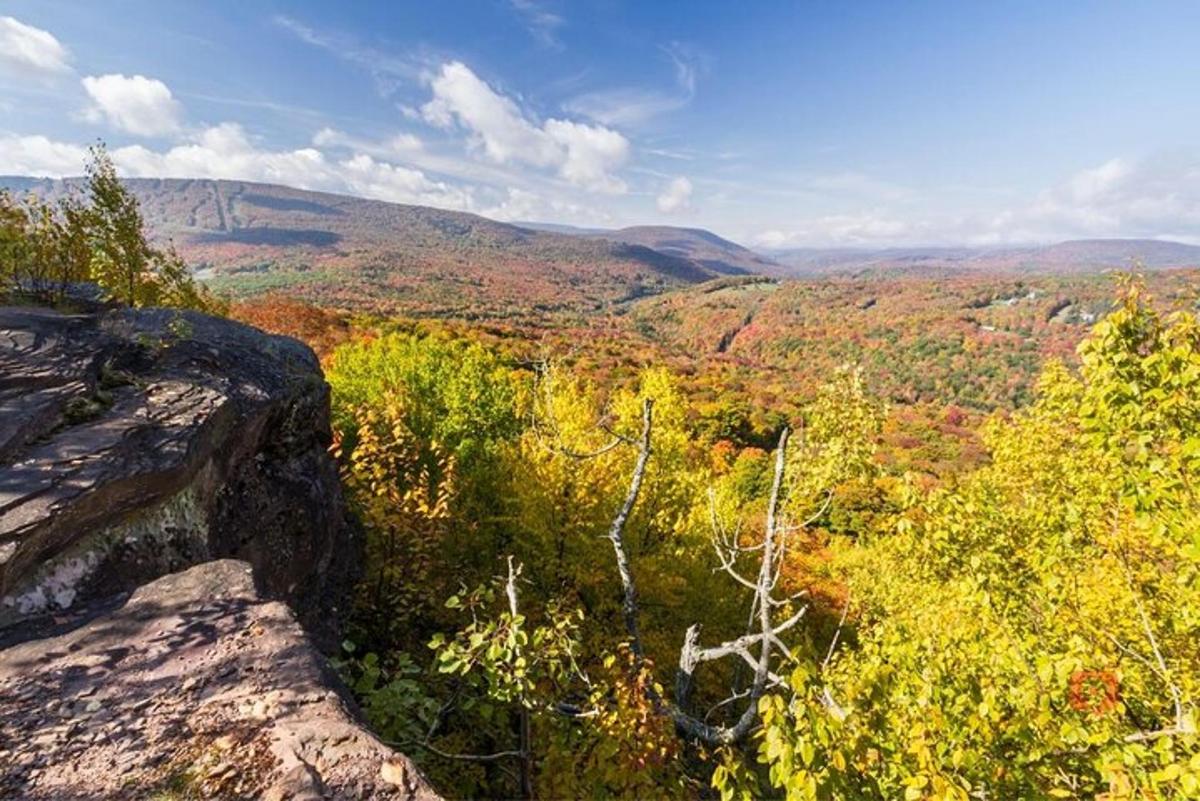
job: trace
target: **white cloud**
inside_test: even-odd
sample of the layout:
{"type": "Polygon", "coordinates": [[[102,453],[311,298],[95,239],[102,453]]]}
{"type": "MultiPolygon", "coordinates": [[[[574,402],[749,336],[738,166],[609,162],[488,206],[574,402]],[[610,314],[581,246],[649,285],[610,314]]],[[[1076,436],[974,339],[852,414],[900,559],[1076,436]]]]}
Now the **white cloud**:
{"type": "Polygon", "coordinates": [[[497,92],[461,62],[448,62],[430,80],[433,97],[421,109],[424,120],[443,129],[462,128],[468,132],[472,146],[492,162],[500,164],[518,162],[537,167],[557,169],[559,175],[571,183],[592,191],[619,193],[626,191],[625,183],[612,174],[628,160],[630,143],[622,134],[609,128],[550,118],[540,127],[525,116],[511,98],[497,92]]]}
{"type": "Polygon", "coordinates": [[[440,128],[449,129],[457,124],[471,132],[475,146],[481,149],[490,160],[500,163],[518,160],[537,166],[551,166],[559,159],[559,153],[546,133],[526,120],[512,100],[494,91],[470,69],[460,62],[451,62],[443,65],[439,73],[430,80],[433,98],[420,109],[426,121],[440,128]]]}
{"type": "Polygon", "coordinates": [[[20,136],[0,132],[0,174],[54,178],[81,175],[88,155],[86,148],[77,145],[53,141],[42,135],[20,136]]]}
{"type": "Polygon", "coordinates": [[[1123,237],[1172,238],[1194,242],[1200,241],[1200,154],[1174,153],[1140,159],[1116,158],[1078,172],[1061,183],[1042,192],[1028,205],[1002,211],[987,219],[977,235],[980,240],[995,239],[1018,242],[1087,237],[1123,237]]]}
{"type": "Polygon", "coordinates": [[[536,221],[542,212],[543,206],[542,198],[535,193],[516,188],[510,188],[504,201],[497,205],[483,211],[483,215],[502,221],[536,221]]]}
{"type": "Polygon", "coordinates": [[[612,175],[612,171],[621,167],[629,157],[629,142],[622,134],[608,128],[561,120],[551,119],[546,121],[544,128],[549,137],[564,149],[565,157],[560,166],[560,174],[570,182],[590,190],[612,193],[622,193],[627,190],[624,182],[612,175]]]}
{"type": "Polygon", "coordinates": [[[473,200],[469,191],[431,180],[419,170],[377,161],[368,155],[360,153],[338,163],[335,171],[352,194],[395,202],[413,203],[469,211],[473,206],[473,200]]]}
{"type": "Polygon", "coordinates": [[[367,153],[383,158],[408,157],[422,150],[423,144],[419,138],[411,133],[401,132],[379,141],[374,141],[354,136],[329,127],[324,127],[313,136],[313,144],[318,147],[340,147],[367,153]]]}
{"type": "Polygon", "coordinates": [[[70,72],[69,60],[70,56],[66,48],[49,32],[23,23],[9,16],[0,17],[0,67],[23,77],[43,77],[70,72]]]}
{"type": "MultiPolygon", "coordinates": [[[[919,212],[906,205],[904,215],[885,208],[808,218],[776,226],[751,237],[754,243],[769,248],[796,247],[932,245],[1004,246],[1088,238],[1159,238],[1200,244],[1200,153],[1174,153],[1139,159],[1115,158],[1079,171],[1030,197],[1028,201],[989,211],[964,214],[919,212]]],[[[850,174],[821,182],[810,182],[810,188],[820,184],[835,199],[842,188],[855,192],[869,189],[879,182],[850,174]]],[[[882,190],[873,194],[909,202],[916,194],[903,190],[890,195],[882,190]]]]}
{"type": "Polygon", "coordinates": [[[589,226],[605,225],[613,221],[607,210],[586,207],[562,197],[548,197],[542,194],[518,188],[509,188],[503,200],[499,203],[482,209],[480,213],[495,220],[520,222],[549,221],[579,224],[589,226]]]}
{"type": "Polygon", "coordinates": [[[138,75],[109,74],[101,76],[87,76],[82,79],[83,87],[94,103],[86,112],[89,119],[95,122],[103,120],[119,130],[141,136],[158,136],[175,133],[180,129],[181,108],[168,87],[161,81],[138,75]]]}
{"type": "Polygon", "coordinates": [[[673,179],[664,189],[657,199],[657,208],[664,213],[671,213],[686,209],[689,205],[693,189],[691,181],[687,178],[681,176],[673,179]]]}
{"type": "Polygon", "coordinates": [[[1138,206],[1153,205],[1156,217],[1169,210],[1163,206],[1177,196],[1180,188],[1190,191],[1192,203],[1196,203],[1199,186],[1176,186],[1182,175],[1171,175],[1165,187],[1159,178],[1127,161],[1118,158],[1079,172],[1062,184],[1042,192],[1029,208],[1003,215],[1009,224],[1034,225],[1043,224],[1060,225],[1083,232],[1102,231],[1118,227],[1136,213],[1138,206]],[[1150,194],[1164,191],[1161,196],[1151,199],[1150,194]]]}
{"type": "MultiPolygon", "coordinates": [[[[280,184],[305,189],[338,192],[393,202],[422,204],[461,210],[474,208],[472,190],[428,178],[422,171],[376,159],[365,153],[355,153],[336,160],[315,147],[276,151],[256,146],[237,123],[225,123],[202,130],[192,141],[157,151],[138,144],[111,150],[111,155],[122,176],[140,177],[208,178],[255,181],[280,184]]],[[[20,136],[0,134],[0,174],[60,177],[81,174],[88,153],[84,147],[52,141],[43,136],[20,136]]]]}

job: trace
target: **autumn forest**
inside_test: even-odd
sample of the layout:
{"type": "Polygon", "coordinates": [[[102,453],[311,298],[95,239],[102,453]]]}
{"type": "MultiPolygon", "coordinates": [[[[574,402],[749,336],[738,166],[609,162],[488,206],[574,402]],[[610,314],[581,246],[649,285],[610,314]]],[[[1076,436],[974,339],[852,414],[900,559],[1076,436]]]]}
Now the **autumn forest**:
{"type": "Polygon", "coordinates": [[[414,757],[438,789],[450,797],[976,798],[1193,798],[1200,794],[1200,539],[1200,331],[1194,270],[860,272],[800,280],[739,273],[692,279],[593,307],[508,306],[503,314],[430,314],[423,302],[339,294],[330,303],[251,286],[224,300],[191,277],[173,247],[154,245],[135,194],[119,182],[104,150],[96,149],[86,184],[48,198],[4,196],[1,264],[10,300],[70,309],[83,285],[118,305],[198,308],[303,340],[319,354],[332,393],[333,451],[366,554],[332,662],[380,739],[414,757]]]}

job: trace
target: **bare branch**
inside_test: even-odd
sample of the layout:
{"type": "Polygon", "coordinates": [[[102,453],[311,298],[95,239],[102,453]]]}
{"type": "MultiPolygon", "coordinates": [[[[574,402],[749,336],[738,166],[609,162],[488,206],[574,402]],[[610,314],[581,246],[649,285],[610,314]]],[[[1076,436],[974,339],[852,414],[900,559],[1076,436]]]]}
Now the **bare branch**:
{"type": "Polygon", "coordinates": [[[744,697],[749,701],[734,726],[714,726],[688,715],[679,707],[669,710],[678,728],[688,736],[712,745],[736,743],[748,736],[756,725],[758,701],[767,690],[785,681],[770,669],[773,649],[777,648],[788,660],[794,657],[778,636],[801,621],[805,608],[779,624],[772,623],[771,610],[783,604],[770,593],[779,579],[782,554],[779,520],[779,506],[785,471],[788,430],[783,429],[778,443],[757,581],[751,583],[732,569],[734,557],[727,556],[717,544],[718,557],[727,573],[755,591],[751,609],[757,613],[758,629],[736,639],[706,648],[699,647],[699,625],[688,628],[681,651],[676,683],[676,701],[685,708],[690,697],[695,668],[701,663],[731,656],[739,657],[755,671],[751,685],[744,693],[736,693],[717,707],[744,697]],[[749,649],[757,647],[757,657],[749,649]]]}
{"type": "MultiPolygon", "coordinates": [[[[772,611],[795,599],[778,600],[771,595],[780,578],[784,552],[780,512],[789,431],[785,428],[780,434],[762,544],[750,548],[739,545],[737,532],[730,535],[720,524],[711,494],[710,500],[713,523],[713,546],[723,569],[741,585],[753,591],[750,626],[757,615],[757,629],[737,639],[703,649],[699,644],[699,625],[692,625],[686,632],[677,670],[675,703],[668,702],[651,685],[645,693],[660,711],[669,716],[684,737],[714,746],[738,743],[750,734],[757,725],[758,702],[768,689],[785,683],[770,667],[775,649],[787,660],[795,657],[778,636],[792,627],[805,615],[805,608],[779,624],[772,623],[772,611]],[[712,710],[744,698],[748,702],[733,726],[714,726],[687,713],[696,667],[703,662],[736,656],[754,669],[752,685],[743,692],[736,692],[712,710]],[[760,551],[760,565],[755,582],[737,572],[734,565],[740,552],[760,551]]],[[[611,523],[607,536],[612,545],[621,585],[624,624],[638,669],[645,659],[639,628],[639,609],[636,585],[624,540],[624,530],[641,491],[651,451],[653,402],[647,398],[643,404],[643,423],[635,465],[624,501],[611,523]]]]}
{"type": "Polygon", "coordinates": [[[623,612],[625,627],[631,641],[631,648],[639,663],[644,655],[638,625],[637,592],[623,540],[624,527],[639,496],[651,450],[651,438],[653,401],[647,397],[643,404],[643,425],[638,454],[628,491],[621,507],[610,526],[608,538],[612,543],[623,590],[623,612]]]}
{"type": "MultiPolygon", "coordinates": [[[[446,752],[426,742],[420,742],[418,746],[440,757],[453,760],[485,763],[509,759],[521,758],[525,756],[523,752],[518,750],[497,752],[489,754],[467,754],[446,752]]],[[[395,748],[404,748],[402,744],[387,742],[386,744],[395,748]]]]}
{"type": "Polygon", "coordinates": [[[827,653],[822,662],[821,668],[822,672],[828,665],[831,660],[843,629],[847,616],[850,603],[850,597],[848,595],[841,614],[837,628],[829,646],[827,653]]]}
{"type": "Polygon", "coordinates": [[[704,717],[704,721],[707,722],[714,712],[727,705],[747,697],[750,693],[749,688],[747,690],[736,692],[709,708],[704,717]]]}
{"type": "Polygon", "coordinates": [[[514,618],[518,615],[518,601],[516,585],[516,580],[522,570],[520,565],[514,571],[513,560],[513,556],[509,555],[507,558],[508,573],[505,587],[505,591],[508,601],[511,614],[514,618]]]}

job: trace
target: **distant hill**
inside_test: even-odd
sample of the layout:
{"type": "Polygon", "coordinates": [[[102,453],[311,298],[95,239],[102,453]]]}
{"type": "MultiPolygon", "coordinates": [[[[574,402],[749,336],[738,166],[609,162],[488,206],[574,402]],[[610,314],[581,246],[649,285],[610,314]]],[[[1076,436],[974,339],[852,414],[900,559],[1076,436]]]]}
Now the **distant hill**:
{"type": "Polygon", "coordinates": [[[762,273],[778,266],[771,259],[704,229],[663,226],[633,226],[597,235],[607,239],[642,245],[667,254],[692,260],[718,273],[727,274],[762,273]]]}
{"type": "Polygon", "coordinates": [[[1125,268],[1136,262],[1148,269],[1200,266],[1200,246],[1168,241],[1140,239],[1094,239],[1068,241],[1049,245],[997,248],[934,247],[892,248],[799,249],[767,251],[776,267],[762,270],[771,275],[797,277],[849,272],[898,271],[934,272],[966,270],[980,272],[1085,272],[1113,268],[1125,268]]]}
{"type": "Polygon", "coordinates": [[[613,229],[579,227],[567,224],[550,223],[531,221],[513,221],[512,225],[533,230],[572,235],[593,235],[609,233],[613,229]]]}
{"type": "MultiPolygon", "coordinates": [[[[174,179],[134,179],[126,182],[141,201],[146,219],[156,240],[171,240],[187,260],[218,289],[242,295],[278,290],[302,298],[351,308],[471,317],[494,317],[562,310],[586,311],[671,288],[710,280],[725,272],[683,255],[659,250],[637,242],[561,234],[502,223],[471,214],[247,182],[174,179]]],[[[55,198],[77,179],[0,178],[0,186],[55,198]]]]}
{"type": "Polygon", "coordinates": [[[636,226],[617,229],[604,229],[584,228],[558,224],[522,222],[518,224],[532,229],[644,246],[659,252],[693,261],[717,273],[732,275],[777,271],[781,266],[765,256],[704,229],[667,226],[636,226]]]}
{"type": "Polygon", "coordinates": [[[1022,265],[1031,264],[1048,267],[1057,266],[1069,267],[1074,266],[1126,267],[1135,261],[1149,268],[1164,268],[1200,266],[1200,246],[1169,241],[1141,239],[1092,239],[1068,241],[1042,247],[1010,251],[1007,255],[1022,265]]]}

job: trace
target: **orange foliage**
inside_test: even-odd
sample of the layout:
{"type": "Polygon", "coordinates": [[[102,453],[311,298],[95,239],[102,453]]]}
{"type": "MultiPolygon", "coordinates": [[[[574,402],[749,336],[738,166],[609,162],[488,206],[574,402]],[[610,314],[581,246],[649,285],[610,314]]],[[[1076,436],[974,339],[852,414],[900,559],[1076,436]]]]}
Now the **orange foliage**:
{"type": "Polygon", "coordinates": [[[228,316],[268,332],[292,337],[308,344],[322,360],[339,344],[350,339],[350,326],[344,315],[281,296],[268,296],[232,305],[228,316]]]}

